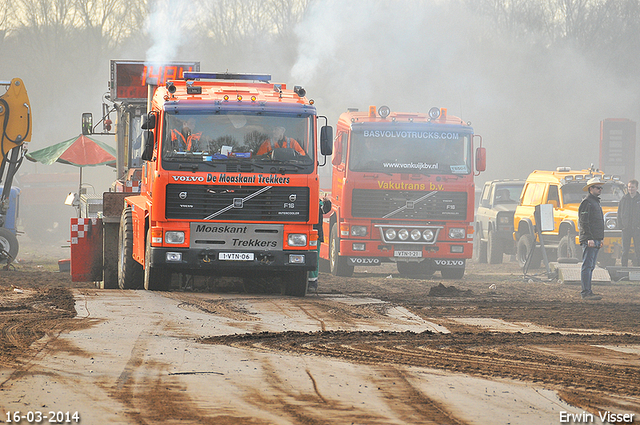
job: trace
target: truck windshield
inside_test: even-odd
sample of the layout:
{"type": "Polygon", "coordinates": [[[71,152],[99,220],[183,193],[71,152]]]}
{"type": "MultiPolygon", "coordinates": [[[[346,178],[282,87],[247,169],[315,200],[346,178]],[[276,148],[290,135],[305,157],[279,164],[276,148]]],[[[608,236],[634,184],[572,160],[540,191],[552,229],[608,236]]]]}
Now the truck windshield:
{"type": "Polygon", "coordinates": [[[231,161],[240,161],[254,164],[289,163],[298,169],[314,165],[314,132],[312,116],[283,116],[250,114],[242,112],[212,113],[183,113],[166,112],[163,128],[163,141],[162,158],[165,163],[180,162],[205,162],[213,164],[222,164],[231,161]]]}
{"type": "MultiPolygon", "coordinates": [[[[586,182],[581,182],[579,183],[571,183],[563,185],[561,189],[564,204],[579,203],[589,194],[582,190],[586,182]]],[[[618,203],[624,195],[624,184],[617,182],[608,182],[603,185],[603,189],[600,198],[602,203],[618,203]]]]}
{"type": "Polygon", "coordinates": [[[454,132],[422,131],[395,129],[392,130],[376,130],[352,131],[349,158],[349,170],[356,171],[393,173],[430,174],[468,174],[472,172],[471,155],[471,135],[454,132]]]}

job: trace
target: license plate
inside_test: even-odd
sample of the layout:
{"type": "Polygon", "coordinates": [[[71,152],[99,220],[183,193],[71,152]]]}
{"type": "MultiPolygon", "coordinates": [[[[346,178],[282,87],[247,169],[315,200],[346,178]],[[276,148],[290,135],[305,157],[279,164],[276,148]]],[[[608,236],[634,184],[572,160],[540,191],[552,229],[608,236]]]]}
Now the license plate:
{"type": "Polygon", "coordinates": [[[244,261],[253,261],[254,259],[254,253],[225,253],[221,252],[220,254],[219,252],[219,260],[244,261]]]}
{"type": "Polygon", "coordinates": [[[398,257],[405,258],[409,257],[414,258],[421,258],[422,256],[422,251],[394,251],[394,257],[398,257]]]}

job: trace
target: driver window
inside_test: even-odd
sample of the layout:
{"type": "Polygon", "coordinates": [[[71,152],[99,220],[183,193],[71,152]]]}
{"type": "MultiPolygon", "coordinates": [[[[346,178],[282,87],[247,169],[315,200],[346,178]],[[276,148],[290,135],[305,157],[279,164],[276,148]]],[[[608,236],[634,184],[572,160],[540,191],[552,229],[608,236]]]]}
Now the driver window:
{"type": "Polygon", "coordinates": [[[554,185],[550,185],[549,187],[549,191],[547,199],[547,203],[551,204],[555,207],[553,208],[558,208],[560,202],[559,199],[559,195],[558,186],[554,185]]]}

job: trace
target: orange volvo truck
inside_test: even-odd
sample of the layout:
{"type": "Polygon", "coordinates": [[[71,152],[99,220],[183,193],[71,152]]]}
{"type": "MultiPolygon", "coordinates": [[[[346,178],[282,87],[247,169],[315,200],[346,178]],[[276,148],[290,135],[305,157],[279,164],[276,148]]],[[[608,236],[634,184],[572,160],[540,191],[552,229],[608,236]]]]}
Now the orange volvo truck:
{"type": "MultiPolygon", "coordinates": [[[[298,86],[291,90],[283,84],[272,84],[268,75],[192,73],[184,72],[184,79],[171,80],[155,88],[142,122],[143,133],[142,174],[140,193],[125,197],[119,228],[118,249],[118,286],[123,289],[143,287],[147,289],[164,290],[170,287],[172,274],[256,276],[281,279],[285,295],[304,296],[307,290],[307,272],[317,267],[317,232],[312,228],[318,217],[319,192],[317,147],[318,119],[313,101],[306,98],[304,89],[298,86]]],[[[331,154],[332,127],[325,125],[320,129],[323,155],[331,154]]]]}
{"type": "Polygon", "coordinates": [[[432,108],[428,114],[391,112],[385,105],[377,109],[372,106],[367,113],[350,109],[339,117],[334,143],[331,196],[332,210],[324,219],[324,233],[330,237],[321,246],[321,258],[328,261],[331,273],[338,276],[351,276],[356,265],[376,266],[384,262],[395,262],[399,272],[404,275],[430,275],[439,270],[444,278],[463,278],[466,260],[472,257],[474,206],[474,175],[485,170],[486,156],[481,137],[474,134],[469,124],[454,116],[448,115],[445,108],[432,108]],[[474,140],[479,140],[479,146],[474,150],[474,140]]]}

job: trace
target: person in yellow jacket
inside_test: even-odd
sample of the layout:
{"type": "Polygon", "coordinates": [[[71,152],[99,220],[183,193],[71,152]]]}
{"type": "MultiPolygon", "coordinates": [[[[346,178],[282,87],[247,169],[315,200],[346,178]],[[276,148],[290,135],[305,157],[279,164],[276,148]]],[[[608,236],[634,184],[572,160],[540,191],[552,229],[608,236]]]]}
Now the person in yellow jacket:
{"type": "Polygon", "coordinates": [[[285,127],[274,127],[271,138],[264,141],[258,150],[257,155],[263,155],[268,153],[277,148],[292,148],[301,155],[306,155],[306,152],[304,150],[294,138],[285,137],[285,127]]]}

